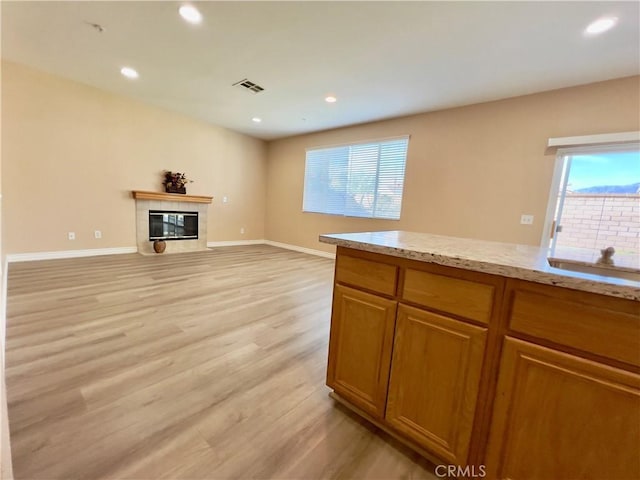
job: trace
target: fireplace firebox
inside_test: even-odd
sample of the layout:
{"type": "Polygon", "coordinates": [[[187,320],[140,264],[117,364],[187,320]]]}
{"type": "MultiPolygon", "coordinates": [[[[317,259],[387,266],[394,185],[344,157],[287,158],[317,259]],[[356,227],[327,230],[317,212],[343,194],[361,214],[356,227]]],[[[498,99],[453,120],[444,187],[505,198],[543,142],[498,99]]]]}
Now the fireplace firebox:
{"type": "Polygon", "coordinates": [[[149,210],[149,240],[175,240],[198,239],[198,212],[149,210]]]}

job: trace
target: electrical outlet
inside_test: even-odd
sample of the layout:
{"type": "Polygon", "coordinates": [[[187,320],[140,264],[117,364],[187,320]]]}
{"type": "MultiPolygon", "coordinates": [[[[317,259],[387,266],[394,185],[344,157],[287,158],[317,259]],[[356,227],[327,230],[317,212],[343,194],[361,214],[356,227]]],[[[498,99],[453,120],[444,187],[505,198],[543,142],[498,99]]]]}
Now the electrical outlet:
{"type": "Polygon", "coordinates": [[[244,234],[245,233],[245,229],[243,226],[240,230],[240,234],[244,234]]]}
{"type": "Polygon", "coordinates": [[[222,202],[226,204],[226,202],[227,204],[229,200],[227,196],[223,196],[222,202]]]}
{"type": "Polygon", "coordinates": [[[534,216],[532,215],[523,214],[521,217],[520,224],[527,225],[532,225],[534,220],[534,216]]]}
{"type": "Polygon", "coordinates": [[[68,232],[68,240],[75,240],[75,232],[68,232]]]}
{"type": "Polygon", "coordinates": [[[102,238],[102,234],[100,230],[96,230],[95,229],[94,234],[95,239],[100,239],[102,238]]]}

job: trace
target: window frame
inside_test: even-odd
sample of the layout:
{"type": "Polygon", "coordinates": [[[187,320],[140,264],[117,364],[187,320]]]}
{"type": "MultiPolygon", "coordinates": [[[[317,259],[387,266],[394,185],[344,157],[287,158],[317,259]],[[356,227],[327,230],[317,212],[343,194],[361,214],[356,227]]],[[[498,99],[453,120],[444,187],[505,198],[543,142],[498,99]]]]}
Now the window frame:
{"type": "MultiPolygon", "coordinates": [[[[309,147],[305,148],[305,164],[303,178],[302,213],[309,213],[323,215],[329,215],[338,217],[357,218],[375,220],[398,221],[401,219],[405,189],[406,171],[409,148],[410,135],[401,135],[376,139],[362,140],[353,142],[309,147]],[[375,181],[375,185],[373,189],[373,206],[371,215],[357,215],[349,214],[349,209],[343,208],[341,213],[336,213],[324,211],[305,210],[305,199],[307,192],[307,171],[309,159],[309,152],[315,151],[357,147],[360,146],[369,146],[377,148],[375,181]],[[381,146],[387,142],[405,141],[406,143],[402,168],[402,188],[397,218],[388,216],[376,216],[375,211],[380,197],[379,192],[380,180],[381,146]]],[[[347,173],[346,178],[347,182],[350,181],[351,176],[347,173]]],[[[350,165],[351,159],[351,151],[347,160],[350,165]]],[[[348,194],[345,190],[344,195],[348,194]]],[[[346,188],[348,189],[348,182],[346,188]]]]}
{"type": "MultiPolygon", "coordinates": [[[[561,189],[565,192],[562,196],[560,208],[563,208],[564,199],[567,185],[569,179],[570,163],[567,157],[584,154],[594,153],[628,151],[640,151],[640,141],[632,141],[577,145],[572,145],[557,149],[552,180],[547,200],[547,207],[543,231],[540,241],[540,245],[547,250],[549,256],[554,250],[557,237],[557,232],[553,231],[556,227],[555,223],[556,209],[558,205],[558,196],[561,195],[561,189]],[[568,165],[567,171],[565,176],[565,169],[568,165]]],[[[581,137],[566,137],[573,139],[581,137]]]]}

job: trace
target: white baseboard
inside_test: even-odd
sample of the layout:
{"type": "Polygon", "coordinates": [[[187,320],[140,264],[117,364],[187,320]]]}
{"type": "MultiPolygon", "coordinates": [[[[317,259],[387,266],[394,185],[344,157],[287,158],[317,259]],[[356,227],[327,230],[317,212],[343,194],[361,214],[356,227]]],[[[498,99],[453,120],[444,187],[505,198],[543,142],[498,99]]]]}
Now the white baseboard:
{"type": "Polygon", "coordinates": [[[265,244],[267,242],[263,239],[259,239],[257,240],[239,240],[223,241],[219,241],[207,242],[207,247],[210,248],[232,246],[255,245],[261,244],[265,244]]]}
{"type": "Polygon", "coordinates": [[[335,253],[327,252],[289,244],[265,240],[264,242],[265,244],[285,249],[287,249],[299,252],[318,256],[326,258],[335,259],[335,253]]]}
{"type": "MultiPolygon", "coordinates": [[[[41,260],[75,258],[106,255],[136,253],[137,247],[120,247],[116,248],[92,249],[26,253],[6,254],[6,263],[33,261],[41,260]]],[[[207,247],[211,248],[229,246],[255,245],[264,244],[308,254],[334,259],[336,254],[299,246],[262,239],[255,240],[240,240],[207,242],[207,247]]],[[[6,278],[6,269],[3,276],[6,278]]]]}
{"type": "Polygon", "coordinates": [[[138,253],[137,247],[120,247],[116,248],[92,249],[43,252],[8,254],[7,253],[6,258],[7,263],[55,259],[60,259],[84,257],[120,254],[138,253]]]}
{"type": "Polygon", "coordinates": [[[281,248],[318,256],[326,258],[335,259],[335,253],[326,252],[299,246],[262,239],[258,240],[244,240],[222,241],[207,242],[207,247],[211,248],[220,247],[231,246],[254,245],[264,244],[281,248]]]}

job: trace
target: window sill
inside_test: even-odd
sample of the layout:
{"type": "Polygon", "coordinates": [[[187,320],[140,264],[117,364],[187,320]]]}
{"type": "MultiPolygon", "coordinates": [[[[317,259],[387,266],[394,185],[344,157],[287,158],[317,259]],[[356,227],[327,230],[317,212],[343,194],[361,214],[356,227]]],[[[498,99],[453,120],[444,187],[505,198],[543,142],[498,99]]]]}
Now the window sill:
{"type": "MultiPolygon", "coordinates": [[[[580,265],[590,266],[595,265],[601,254],[600,249],[592,249],[573,247],[556,247],[555,252],[549,252],[549,261],[555,261],[572,263],[580,265]]],[[[622,252],[616,252],[613,258],[614,265],[606,265],[598,264],[599,267],[640,273],[640,259],[636,253],[625,254],[622,252]]]]}

